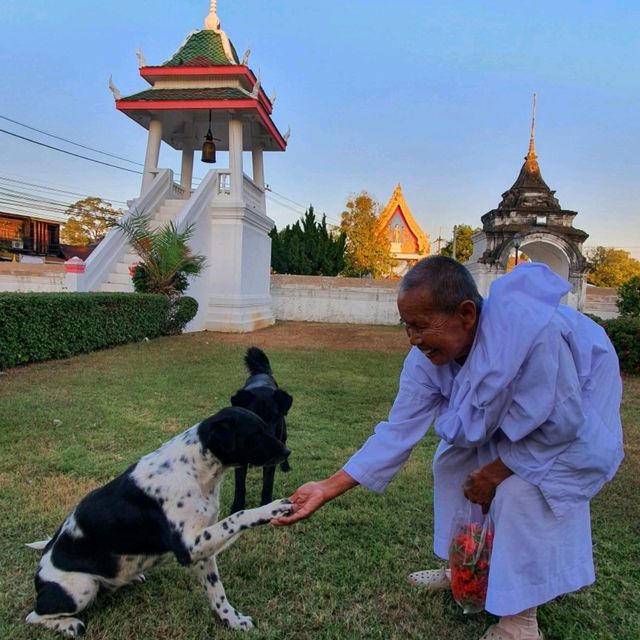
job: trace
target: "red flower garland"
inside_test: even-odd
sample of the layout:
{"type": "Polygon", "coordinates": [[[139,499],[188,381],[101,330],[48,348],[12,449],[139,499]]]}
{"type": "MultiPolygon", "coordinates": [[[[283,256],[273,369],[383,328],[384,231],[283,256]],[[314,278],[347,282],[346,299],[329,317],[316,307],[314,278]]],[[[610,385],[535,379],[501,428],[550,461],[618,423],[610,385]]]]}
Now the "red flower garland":
{"type": "Polygon", "coordinates": [[[483,610],[485,605],[488,581],[489,567],[493,538],[493,532],[479,523],[468,523],[461,526],[453,537],[449,549],[449,558],[451,573],[451,588],[454,598],[463,609],[464,614],[479,612],[483,610]]]}

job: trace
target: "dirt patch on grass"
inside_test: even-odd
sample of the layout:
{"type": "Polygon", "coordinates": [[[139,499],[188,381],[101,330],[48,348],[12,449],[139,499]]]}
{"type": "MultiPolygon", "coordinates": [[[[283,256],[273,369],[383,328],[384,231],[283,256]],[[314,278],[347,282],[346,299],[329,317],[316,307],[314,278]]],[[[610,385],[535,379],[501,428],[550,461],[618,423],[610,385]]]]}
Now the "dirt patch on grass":
{"type": "Polygon", "coordinates": [[[207,344],[216,343],[240,344],[250,346],[254,345],[266,349],[272,348],[349,350],[392,351],[406,352],[410,346],[403,328],[396,326],[315,323],[309,322],[278,322],[273,326],[250,333],[234,333],[202,332],[184,335],[183,338],[200,341],[207,344]]]}
{"type": "Polygon", "coordinates": [[[39,477],[36,470],[26,473],[10,474],[4,473],[0,474],[0,489],[15,485],[17,481],[21,486],[28,486],[29,490],[24,493],[24,508],[33,512],[41,512],[44,507],[47,511],[55,509],[69,510],[85,495],[90,491],[98,487],[101,483],[94,479],[78,478],[68,475],[58,474],[39,477]]]}

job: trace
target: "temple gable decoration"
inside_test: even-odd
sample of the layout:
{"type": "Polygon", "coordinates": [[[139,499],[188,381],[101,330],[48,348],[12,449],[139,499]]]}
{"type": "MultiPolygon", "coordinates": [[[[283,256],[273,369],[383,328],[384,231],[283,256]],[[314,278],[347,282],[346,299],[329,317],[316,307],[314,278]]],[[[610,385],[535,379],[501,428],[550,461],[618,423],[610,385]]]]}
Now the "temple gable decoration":
{"type": "Polygon", "coordinates": [[[428,235],[423,231],[414,218],[404,197],[400,184],[398,184],[385,208],[379,216],[377,235],[381,238],[386,237],[390,245],[390,252],[396,262],[394,269],[395,275],[401,275],[414,263],[421,258],[430,254],[430,241],[428,235]]]}

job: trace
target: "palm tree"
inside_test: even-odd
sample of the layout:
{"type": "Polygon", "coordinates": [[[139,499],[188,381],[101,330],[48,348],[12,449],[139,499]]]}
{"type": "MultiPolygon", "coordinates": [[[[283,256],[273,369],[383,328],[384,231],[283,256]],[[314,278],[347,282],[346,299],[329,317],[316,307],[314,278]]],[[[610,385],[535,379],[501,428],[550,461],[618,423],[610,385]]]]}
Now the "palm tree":
{"type": "Polygon", "coordinates": [[[148,217],[140,212],[135,212],[128,219],[114,223],[126,236],[141,260],[136,267],[133,276],[134,291],[145,293],[159,293],[172,297],[176,297],[185,291],[188,285],[188,278],[199,275],[205,265],[205,257],[192,254],[187,244],[193,233],[194,228],[191,224],[180,231],[172,221],[156,229],[151,229],[148,217]]]}

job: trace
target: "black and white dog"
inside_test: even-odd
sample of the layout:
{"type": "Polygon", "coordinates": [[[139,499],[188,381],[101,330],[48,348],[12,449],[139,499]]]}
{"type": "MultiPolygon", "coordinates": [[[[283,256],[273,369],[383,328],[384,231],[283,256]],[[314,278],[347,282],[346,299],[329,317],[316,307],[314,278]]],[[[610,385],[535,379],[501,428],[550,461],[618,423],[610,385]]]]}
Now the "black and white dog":
{"type": "MultiPolygon", "coordinates": [[[[264,352],[255,346],[247,350],[244,360],[250,375],[245,382],[243,387],[231,398],[231,405],[245,408],[257,414],[267,425],[268,433],[279,440],[282,444],[286,444],[287,436],[285,417],[292,405],[293,399],[287,392],[279,388],[273,376],[269,360],[264,352]]],[[[235,492],[231,512],[234,513],[245,508],[246,498],[246,480],[248,465],[244,464],[235,468],[235,492]]],[[[264,465],[261,498],[261,506],[271,502],[272,498],[276,464],[271,462],[264,465]]],[[[280,465],[282,471],[290,471],[288,461],[284,460],[280,465]]]]}
{"type": "Polygon", "coordinates": [[[173,438],[157,450],[145,456],[114,480],[88,494],[73,510],[51,540],[30,544],[32,548],[44,550],[35,579],[37,595],[35,609],[26,618],[27,622],[40,624],[71,637],[85,633],[85,624],[74,616],[90,604],[102,587],[112,590],[131,582],[144,580],[142,572],[157,563],[164,554],[173,553],[180,565],[190,565],[204,587],[212,610],[231,628],[247,630],[253,627],[251,618],[240,613],[228,602],[218,572],[215,555],[234,542],[245,529],[267,523],[273,518],[291,512],[290,502],[285,499],[251,510],[239,512],[217,523],[221,482],[224,472],[233,466],[276,464],[285,461],[289,452],[281,441],[268,433],[267,424],[253,412],[229,406],[173,438]]]}

